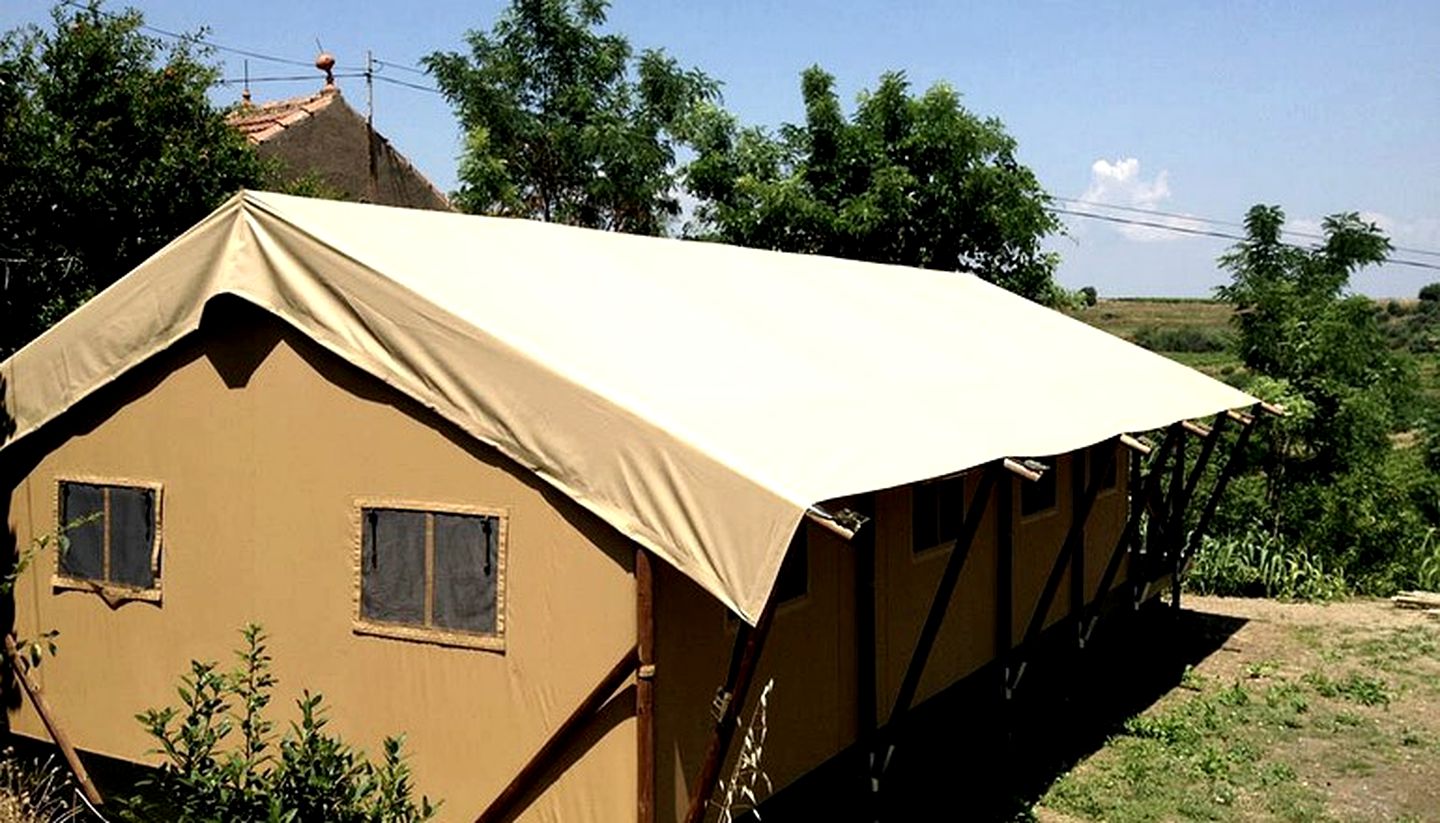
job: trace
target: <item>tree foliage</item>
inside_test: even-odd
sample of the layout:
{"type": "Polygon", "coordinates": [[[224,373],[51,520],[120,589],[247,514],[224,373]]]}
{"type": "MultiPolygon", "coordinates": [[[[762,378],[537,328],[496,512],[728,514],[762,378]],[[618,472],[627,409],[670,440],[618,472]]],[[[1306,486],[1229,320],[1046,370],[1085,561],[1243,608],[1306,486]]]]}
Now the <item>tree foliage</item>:
{"type": "Polygon", "coordinates": [[[1316,248],[1295,247],[1280,239],[1285,217],[1277,206],[1255,206],[1246,218],[1246,238],[1220,259],[1233,278],[1218,294],[1235,306],[1236,346],[1253,378],[1246,387],[1252,394],[1286,406],[1287,417],[1265,423],[1248,456],[1250,470],[1233,482],[1220,538],[1263,539],[1288,550],[1284,563],[1300,558],[1364,590],[1380,591],[1415,582],[1425,552],[1432,552],[1437,513],[1436,478],[1424,463],[1424,450],[1408,445],[1424,414],[1416,365],[1407,354],[1389,348],[1372,302],[1346,290],[1353,272],[1384,260],[1391,247],[1381,230],[1350,212],[1324,219],[1324,241],[1316,248]]]}
{"type": "Polygon", "coordinates": [[[677,141],[674,126],[698,103],[716,98],[717,85],[700,71],[682,68],[661,51],[645,50],[637,58],[625,36],[601,33],[608,5],[604,0],[514,0],[489,31],[468,32],[469,54],[436,52],[423,60],[459,117],[466,138],[454,201],[465,211],[536,219],[640,234],[663,235],[670,220],[680,213],[675,176],[677,141]]]}
{"type": "Polygon", "coordinates": [[[836,93],[834,78],[817,66],[802,73],[805,123],[783,125],[775,135],[759,127],[744,127],[731,115],[714,106],[703,107],[687,125],[697,155],[685,172],[686,187],[699,201],[692,234],[741,245],[938,269],[969,271],[1027,297],[1052,304],[1059,296],[1051,276],[1059,258],[1042,250],[1041,240],[1061,229],[1034,174],[1016,160],[1016,143],[996,118],[982,119],[964,108],[954,88],[942,83],[915,97],[903,73],[884,74],[877,88],[861,95],[856,112],[847,119],[836,93]]]}
{"type": "Polygon", "coordinates": [[[143,34],[139,12],[109,13],[93,0],[84,7],[56,6],[49,29],[29,26],[8,31],[0,40],[0,252],[4,287],[0,299],[0,356],[7,355],[189,227],[237,189],[262,182],[262,162],[205,96],[217,72],[187,40],[168,46],[143,34]]]}

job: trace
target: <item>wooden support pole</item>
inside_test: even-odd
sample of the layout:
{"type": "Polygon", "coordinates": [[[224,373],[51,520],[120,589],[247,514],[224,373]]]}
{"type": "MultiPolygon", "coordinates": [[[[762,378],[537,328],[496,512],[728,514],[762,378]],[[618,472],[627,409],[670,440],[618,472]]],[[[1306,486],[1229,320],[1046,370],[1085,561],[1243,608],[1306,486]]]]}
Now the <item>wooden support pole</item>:
{"type": "MultiPolygon", "coordinates": [[[[1009,682],[1009,689],[1014,690],[1018,685],[1026,664],[1023,657],[1031,649],[1041,633],[1067,567],[1074,571],[1073,556],[1083,553],[1083,540],[1084,528],[1099,492],[1104,472],[1096,473],[1089,484],[1085,484],[1082,475],[1075,485],[1082,490],[1072,513],[1072,521],[1028,624],[1020,645],[1022,661],[1009,682]]],[[[1082,605],[1084,600],[1083,577],[1072,588],[1072,593],[1078,591],[1082,605]]],[[[1076,462],[1083,469],[1083,461],[1076,462]]],[[[1114,461],[1112,450],[1110,460],[1114,461]]]]}
{"type": "Polygon", "coordinates": [[[1132,436],[1127,434],[1122,434],[1118,437],[1120,444],[1131,450],[1136,452],[1142,457],[1147,457],[1151,454],[1153,450],[1151,446],[1132,436]]]}
{"type": "Polygon", "coordinates": [[[1160,479],[1164,476],[1166,463],[1178,437],[1173,429],[1163,442],[1148,473],[1144,472],[1140,460],[1132,458],[1130,468],[1129,492],[1130,508],[1125,527],[1112,552],[1099,584],[1095,599],[1097,606],[1089,620],[1085,632],[1086,641],[1092,635],[1099,616],[1099,607],[1118,573],[1121,561],[1128,553],[1132,560],[1126,577],[1133,587],[1137,582],[1138,548],[1141,520],[1147,508],[1146,503],[1158,490],[1160,479]]]}
{"type": "Polygon", "coordinates": [[[996,556],[996,639],[995,655],[1002,678],[1002,694],[1007,704],[1012,695],[1010,666],[1013,643],[1013,600],[1014,596],[1013,573],[1014,531],[1013,515],[1014,509],[1014,481],[1009,478],[1002,478],[998,485],[998,496],[996,510],[997,527],[996,556]]]}
{"type": "Polygon", "coordinates": [[[864,780],[868,783],[867,800],[871,805],[866,818],[874,820],[876,805],[874,796],[879,790],[879,782],[873,777],[877,759],[875,734],[878,721],[876,625],[876,550],[875,499],[872,493],[856,503],[860,514],[870,518],[851,541],[855,584],[854,599],[856,671],[856,738],[866,756],[864,780]]]}
{"type": "Polygon", "coordinates": [[[700,823],[704,820],[731,742],[773,618],[776,601],[773,589],[755,626],[751,628],[743,623],[737,633],[730,669],[722,694],[722,700],[709,747],[690,798],[685,823],[700,823]]]}
{"type": "Polygon", "coordinates": [[[1213,454],[1229,418],[1223,415],[1216,415],[1213,427],[1207,429],[1198,455],[1178,499],[1172,502],[1173,510],[1170,529],[1176,543],[1171,570],[1171,592],[1172,604],[1178,608],[1181,601],[1181,573],[1184,560],[1184,526],[1189,505],[1213,454]]]}
{"type": "Polygon", "coordinates": [[[1032,482],[1038,481],[1042,477],[1043,471],[1034,469],[1018,461],[1006,457],[1002,462],[1003,468],[1027,481],[1032,482]]]}
{"type": "Polygon", "coordinates": [[[932,600],[931,606],[906,669],[887,724],[893,727],[910,708],[954,592],[990,498],[991,491],[997,482],[1010,483],[1009,477],[1000,479],[994,466],[984,470],[974,498],[971,503],[932,600]]]}
{"type": "MultiPolygon", "coordinates": [[[[1071,551],[1070,588],[1070,616],[1077,648],[1083,649],[1085,642],[1083,631],[1083,613],[1085,602],[1085,526],[1090,511],[1080,512],[1074,507],[1079,506],[1082,499],[1088,496],[1093,507],[1094,494],[1087,495],[1086,479],[1087,468],[1091,469],[1097,482],[1093,484],[1098,494],[1098,483],[1109,470],[1106,466],[1090,466],[1089,456],[1085,451],[1075,452],[1071,465],[1072,531],[1078,528],[1078,534],[1074,538],[1075,549],[1071,551]]],[[[1102,458],[1107,465],[1113,465],[1113,452],[1108,460],[1102,458]]]]}
{"type": "Polygon", "coordinates": [[[656,785],[655,664],[654,578],[649,551],[637,547],[635,554],[637,678],[636,687],[637,787],[637,823],[653,823],[656,819],[655,796],[656,785]]]}
{"type": "Polygon", "coordinates": [[[565,721],[561,724],[509,783],[476,819],[476,823],[495,823],[507,819],[515,803],[543,777],[578,734],[616,691],[637,669],[639,662],[638,648],[631,646],[565,721]]]}
{"type": "Polygon", "coordinates": [[[1244,426],[1241,430],[1211,493],[1191,535],[1185,554],[1186,558],[1193,555],[1199,546],[1204,534],[1215,514],[1226,487],[1238,470],[1244,459],[1244,450],[1247,445],[1255,427],[1253,422],[1244,426]]]}
{"type": "Polygon", "coordinates": [[[94,806],[103,806],[103,799],[91,779],[68,735],[60,724],[39,686],[32,678],[28,669],[20,657],[14,635],[7,632],[4,642],[7,660],[52,739],[61,752],[85,798],[94,806]]]}

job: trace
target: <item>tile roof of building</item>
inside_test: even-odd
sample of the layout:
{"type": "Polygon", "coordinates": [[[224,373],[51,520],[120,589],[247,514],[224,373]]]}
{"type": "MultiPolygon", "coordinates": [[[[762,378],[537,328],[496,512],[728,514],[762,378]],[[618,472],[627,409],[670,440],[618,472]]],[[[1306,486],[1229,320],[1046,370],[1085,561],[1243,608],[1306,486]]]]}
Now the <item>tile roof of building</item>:
{"type": "Polygon", "coordinates": [[[289,128],[308,119],[328,107],[339,95],[338,90],[331,87],[311,95],[253,105],[246,104],[228,117],[227,122],[242,133],[254,144],[260,144],[282,133],[289,128]]]}

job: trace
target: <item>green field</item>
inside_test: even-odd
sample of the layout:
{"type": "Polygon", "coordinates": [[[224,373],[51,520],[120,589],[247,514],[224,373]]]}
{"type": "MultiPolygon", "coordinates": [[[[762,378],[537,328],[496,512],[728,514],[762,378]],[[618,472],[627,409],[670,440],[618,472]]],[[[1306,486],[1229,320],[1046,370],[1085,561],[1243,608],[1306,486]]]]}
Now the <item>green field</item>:
{"type": "MultiPolygon", "coordinates": [[[[1243,367],[1227,343],[1234,331],[1230,323],[1233,311],[1227,303],[1202,298],[1114,298],[1100,300],[1095,306],[1073,311],[1072,316],[1091,325],[1153,350],[1222,380],[1232,380],[1243,372],[1243,367]]],[[[1414,300],[1377,302],[1382,327],[1396,348],[1410,351],[1417,361],[1423,391],[1433,400],[1440,401],[1440,315],[1421,311],[1421,304],[1414,300]]]]}
{"type": "Polygon", "coordinates": [[[1232,376],[1243,367],[1227,345],[1218,351],[1182,351],[1155,345],[1147,337],[1175,337],[1177,332],[1191,332],[1193,337],[1204,340],[1227,340],[1231,333],[1230,320],[1233,311],[1228,304],[1208,299],[1196,298],[1123,298],[1100,300],[1095,306],[1072,312],[1073,316],[1091,325],[1133,342],[1152,348],[1162,354],[1220,379],[1232,376]]]}

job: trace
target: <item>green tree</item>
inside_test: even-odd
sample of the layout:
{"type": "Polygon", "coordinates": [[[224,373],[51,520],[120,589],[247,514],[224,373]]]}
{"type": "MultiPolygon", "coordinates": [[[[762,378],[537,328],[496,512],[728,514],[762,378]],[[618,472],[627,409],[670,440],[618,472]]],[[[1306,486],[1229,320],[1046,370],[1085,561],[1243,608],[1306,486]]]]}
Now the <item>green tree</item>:
{"type": "Polygon", "coordinates": [[[967,271],[1030,298],[1052,304],[1061,297],[1051,277],[1059,258],[1041,248],[1043,238],[1061,229],[1034,174],[1015,159],[1016,143],[997,119],[981,119],[963,107],[955,90],[943,82],[914,97],[903,73],[884,74],[875,90],[862,94],[853,117],[847,118],[836,95],[833,76],[814,66],[802,74],[805,123],[783,125],[775,135],[759,127],[744,127],[731,115],[714,106],[703,107],[689,122],[687,132],[697,154],[685,171],[686,188],[700,201],[690,231],[696,236],[749,246],[947,270],[967,271]]]}
{"type": "Polygon", "coordinates": [[[1297,557],[1312,558],[1364,589],[1383,590],[1413,579],[1420,553],[1431,550],[1428,537],[1436,520],[1435,476],[1424,466],[1424,450],[1395,444],[1395,434],[1413,429],[1423,416],[1417,368],[1412,358],[1389,347],[1371,301],[1346,290],[1354,271],[1384,261],[1391,245],[1380,229],[1349,212],[1324,219],[1324,241],[1315,248],[1300,248],[1281,240],[1285,214],[1276,206],[1254,206],[1246,217],[1246,237],[1219,260],[1233,280],[1217,292],[1235,307],[1236,348],[1253,377],[1247,388],[1259,397],[1286,405],[1290,415],[1265,427],[1249,455],[1251,470],[1235,482],[1226,508],[1231,534],[1272,537],[1297,557]]]}
{"type": "Polygon", "coordinates": [[[456,112],[466,137],[454,202],[466,211],[528,218],[640,234],[663,235],[670,220],[680,213],[675,176],[677,141],[675,126],[696,104],[717,97],[717,85],[700,71],[683,69],[661,51],[645,50],[636,58],[626,37],[596,31],[605,22],[608,3],[603,0],[514,0],[490,30],[467,33],[470,55],[436,52],[423,60],[456,112]]]}
{"type": "Polygon", "coordinates": [[[0,356],[6,356],[197,221],[237,189],[261,183],[262,162],[205,96],[217,73],[188,40],[168,46],[141,33],[142,16],[134,10],[112,15],[95,0],[83,7],[56,6],[49,29],[25,25],[0,37],[0,256],[4,286],[0,296],[0,356]]]}

